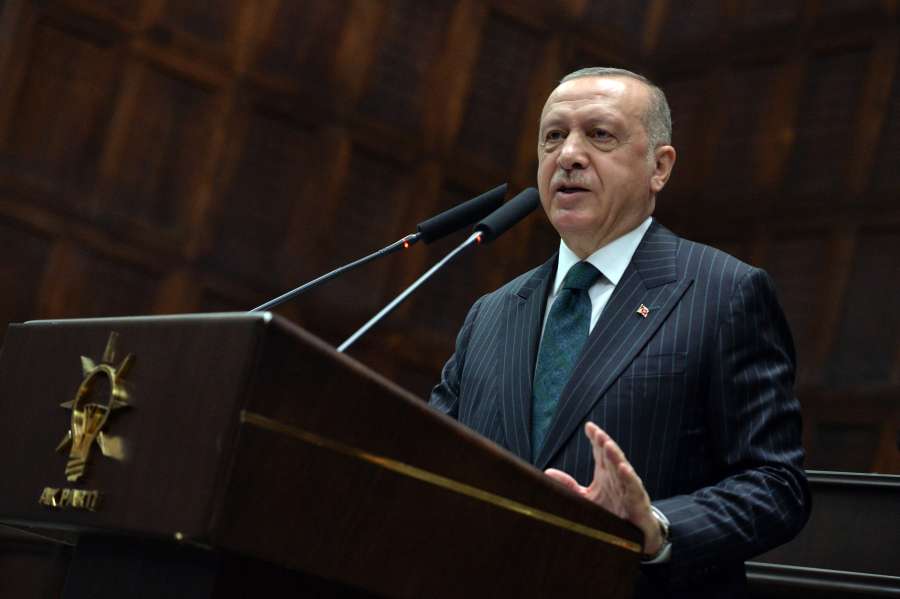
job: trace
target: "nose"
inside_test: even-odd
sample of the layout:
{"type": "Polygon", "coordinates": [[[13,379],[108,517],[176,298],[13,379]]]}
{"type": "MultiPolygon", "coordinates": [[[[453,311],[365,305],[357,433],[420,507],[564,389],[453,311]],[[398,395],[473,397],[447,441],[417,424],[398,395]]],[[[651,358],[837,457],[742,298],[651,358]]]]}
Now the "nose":
{"type": "Polygon", "coordinates": [[[560,150],[557,161],[559,166],[565,170],[582,169],[586,167],[587,163],[587,156],[585,146],[585,140],[579,132],[571,131],[566,137],[560,150]]]}

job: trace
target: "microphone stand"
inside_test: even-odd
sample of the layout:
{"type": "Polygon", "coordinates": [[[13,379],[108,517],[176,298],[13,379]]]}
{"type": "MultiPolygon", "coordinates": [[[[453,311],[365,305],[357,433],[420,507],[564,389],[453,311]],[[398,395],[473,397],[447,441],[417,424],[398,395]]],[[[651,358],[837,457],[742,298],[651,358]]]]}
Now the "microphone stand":
{"type": "Polygon", "coordinates": [[[461,244],[438,262],[395,298],[346,340],[337,347],[337,352],[342,353],[379,321],[391,312],[422,284],[465,249],[471,245],[481,243],[483,235],[483,231],[476,231],[461,244]]]}
{"type": "Polygon", "coordinates": [[[421,239],[421,233],[417,232],[406,236],[399,240],[371,254],[329,272],[248,311],[251,312],[258,312],[267,310],[283,303],[310,289],[314,288],[344,273],[359,267],[373,260],[395,252],[401,249],[406,249],[421,239]]]}

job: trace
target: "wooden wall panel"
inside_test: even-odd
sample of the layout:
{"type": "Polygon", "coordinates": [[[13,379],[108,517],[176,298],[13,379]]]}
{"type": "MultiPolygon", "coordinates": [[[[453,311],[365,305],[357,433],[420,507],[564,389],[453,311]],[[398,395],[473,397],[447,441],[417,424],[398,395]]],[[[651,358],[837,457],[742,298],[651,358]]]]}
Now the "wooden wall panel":
{"type": "Polygon", "coordinates": [[[824,203],[826,197],[838,199],[845,190],[846,173],[844,168],[844,157],[854,134],[853,114],[864,82],[868,49],[852,50],[818,56],[811,61],[805,87],[800,99],[799,117],[793,154],[785,183],[786,188],[793,194],[815,197],[818,203],[824,203]]]}
{"type": "Polygon", "coordinates": [[[116,45],[83,37],[59,28],[56,24],[44,20],[34,30],[28,69],[16,102],[11,110],[14,116],[9,122],[3,145],[13,167],[19,173],[58,193],[60,199],[75,203],[75,192],[91,192],[115,99],[121,68],[119,49],[116,45]]]}
{"type": "Polygon", "coordinates": [[[430,64],[436,59],[442,47],[447,25],[453,6],[452,0],[443,0],[425,3],[414,0],[405,0],[396,4],[388,17],[377,59],[375,60],[367,89],[360,99],[359,111],[363,116],[393,128],[414,131],[420,128],[423,93],[421,89],[430,64]]]}
{"type": "Polygon", "coordinates": [[[900,65],[895,70],[892,87],[888,101],[884,111],[884,119],[874,159],[875,165],[872,172],[869,202],[896,202],[897,192],[900,188],[900,168],[896,168],[900,161],[900,65]]]}
{"type": "Polygon", "coordinates": [[[799,19],[804,0],[782,0],[776,3],[772,3],[767,0],[743,0],[740,21],[741,27],[748,30],[761,30],[785,27],[792,25],[799,19]]]}
{"type": "MultiPolygon", "coordinates": [[[[0,319],[247,309],[306,280],[392,242],[429,215],[507,180],[513,193],[534,182],[537,118],[546,94],[568,70],[598,64],[636,69],[661,82],[672,104],[678,160],[673,177],[658,203],[657,217],[679,234],[715,245],[773,273],[796,338],[809,466],[900,472],[900,326],[897,316],[900,251],[900,91],[898,2],[878,0],[711,1],[497,0],[230,0],[219,2],[88,0],[0,0],[0,319]]],[[[478,296],[547,259],[559,239],[539,212],[493,244],[473,250],[441,273],[351,350],[355,357],[423,395],[438,377],[466,311],[478,296]]],[[[428,247],[420,244],[296,299],[278,311],[331,342],[338,343],[465,236],[461,233],[428,247]]]]}
{"type": "MultiPolygon", "coordinates": [[[[715,152],[711,161],[713,165],[701,191],[705,198],[704,204],[711,210],[717,209],[727,197],[728,211],[733,214],[750,214],[759,209],[761,200],[754,179],[760,167],[757,154],[752,150],[760,144],[771,143],[771,138],[777,133],[768,126],[760,98],[770,97],[777,72],[777,65],[765,64],[744,67],[735,70],[723,77],[720,101],[725,108],[723,129],[716,140],[715,152]]],[[[680,150],[676,164],[679,168],[690,160],[690,155],[682,156],[680,150]]],[[[680,148],[681,144],[678,140],[675,144],[680,148]]]]}
{"type": "Polygon", "coordinates": [[[670,179],[666,189],[666,197],[660,200],[664,202],[675,197],[692,196],[699,192],[695,175],[701,168],[696,159],[702,152],[703,125],[709,122],[705,119],[707,107],[705,90],[706,82],[702,75],[692,74],[686,77],[661,83],[664,87],[671,110],[673,127],[672,140],[677,152],[675,176],[670,179]]]}
{"type": "MultiPolygon", "coordinates": [[[[302,203],[310,208],[310,216],[304,230],[294,230],[292,234],[306,237],[318,235],[316,205],[323,203],[323,198],[305,197],[307,178],[316,178],[321,165],[315,152],[312,140],[316,132],[277,115],[248,110],[236,117],[227,136],[225,157],[220,165],[214,221],[213,243],[208,259],[210,263],[247,281],[276,287],[280,282],[277,258],[287,235],[295,204],[302,203]]],[[[315,264],[304,272],[312,272],[315,264]]]]}
{"type": "Polygon", "coordinates": [[[320,93],[325,92],[332,77],[332,63],[349,8],[349,0],[306,0],[302,3],[286,0],[279,3],[267,31],[260,39],[254,67],[259,72],[288,78],[298,86],[320,93]]]}
{"type": "Polygon", "coordinates": [[[661,33],[659,50],[665,53],[665,49],[696,43],[702,40],[708,40],[710,32],[715,32],[721,25],[723,7],[724,3],[720,0],[697,0],[692,2],[671,2],[661,33]]]}
{"type": "Polygon", "coordinates": [[[896,309],[900,304],[900,231],[873,230],[862,233],[858,242],[852,272],[845,291],[844,312],[838,328],[837,342],[829,363],[827,380],[831,388],[866,387],[889,384],[891,378],[900,334],[900,312],[896,309]]]}
{"type": "Polygon", "coordinates": [[[224,49],[231,47],[235,40],[237,29],[237,22],[241,15],[240,8],[241,4],[240,0],[213,0],[186,2],[182,2],[175,0],[164,1],[157,23],[169,29],[185,33],[201,41],[224,49]]]}
{"type": "Polygon", "coordinates": [[[40,313],[42,317],[55,318],[93,317],[138,314],[150,312],[155,296],[155,289],[159,282],[159,275],[140,266],[120,260],[95,250],[64,241],[54,246],[50,262],[43,274],[40,313]]]}
{"type": "Polygon", "coordinates": [[[822,292],[826,276],[826,266],[821,257],[827,255],[828,241],[821,233],[778,239],[773,242],[765,266],[776,282],[780,300],[791,325],[798,357],[798,380],[802,383],[809,381],[816,366],[811,360],[815,355],[815,345],[818,338],[816,331],[822,325],[818,320],[824,298],[822,292]]]}
{"type": "Polygon", "coordinates": [[[48,262],[52,240],[39,232],[21,228],[18,222],[0,219],[0,291],[0,312],[10,321],[23,321],[31,318],[39,299],[41,276],[48,262]]]}
{"type": "Polygon", "coordinates": [[[642,32],[649,0],[636,0],[632,2],[587,2],[582,16],[586,34],[604,35],[608,31],[621,36],[623,40],[633,40],[639,37],[642,32]]]}
{"type": "Polygon", "coordinates": [[[527,90],[529,73],[525,65],[535,64],[540,46],[540,33],[526,26],[518,23],[506,16],[495,13],[490,15],[485,26],[478,60],[473,71],[472,87],[465,114],[456,144],[456,152],[485,161],[502,168],[506,157],[513,155],[516,147],[523,108],[524,96],[527,90]]]}
{"type": "Polygon", "coordinates": [[[115,126],[104,149],[99,204],[100,212],[162,230],[183,231],[186,227],[193,190],[201,183],[196,174],[202,173],[210,148],[216,109],[214,91],[170,71],[151,65],[139,63],[130,65],[127,95],[123,93],[115,110],[115,126]]]}

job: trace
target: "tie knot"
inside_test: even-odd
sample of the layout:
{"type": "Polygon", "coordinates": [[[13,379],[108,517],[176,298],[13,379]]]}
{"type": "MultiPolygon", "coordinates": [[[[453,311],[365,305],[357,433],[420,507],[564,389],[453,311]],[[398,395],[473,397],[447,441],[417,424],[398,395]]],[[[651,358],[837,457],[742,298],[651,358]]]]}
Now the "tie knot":
{"type": "Polygon", "coordinates": [[[571,267],[564,279],[562,287],[565,289],[586,290],[594,284],[601,275],[600,271],[589,262],[580,261],[571,267]]]}

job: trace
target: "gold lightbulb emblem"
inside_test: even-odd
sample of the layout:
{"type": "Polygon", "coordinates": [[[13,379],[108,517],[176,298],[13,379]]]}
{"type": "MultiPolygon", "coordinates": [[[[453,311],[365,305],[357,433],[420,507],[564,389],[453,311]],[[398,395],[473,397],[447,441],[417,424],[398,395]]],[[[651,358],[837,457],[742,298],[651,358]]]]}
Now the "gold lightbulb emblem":
{"type": "Polygon", "coordinates": [[[134,360],[133,354],[129,354],[116,366],[116,348],[118,333],[112,332],[108,339],[106,347],[100,362],[96,363],[89,357],[81,356],[83,379],[73,399],[59,405],[72,411],[70,429],[57,447],[57,452],[71,444],[66,470],[67,481],[78,481],[83,475],[92,445],[96,441],[103,455],[120,460],[124,458],[124,450],[121,440],[104,432],[103,428],[112,412],[128,406],[128,393],[124,385],[124,377],[134,360]],[[109,393],[105,402],[91,398],[93,388],[101,377],[106,377],[109,387],[109,393]]]}

